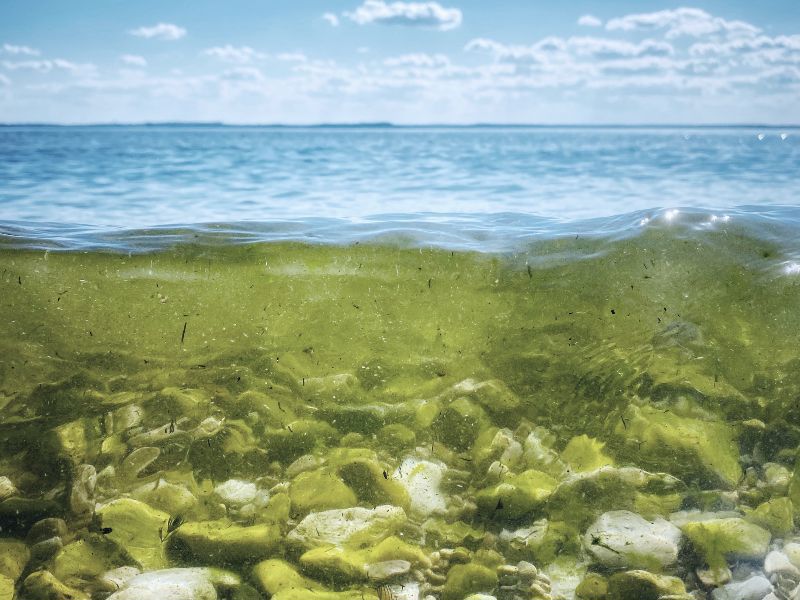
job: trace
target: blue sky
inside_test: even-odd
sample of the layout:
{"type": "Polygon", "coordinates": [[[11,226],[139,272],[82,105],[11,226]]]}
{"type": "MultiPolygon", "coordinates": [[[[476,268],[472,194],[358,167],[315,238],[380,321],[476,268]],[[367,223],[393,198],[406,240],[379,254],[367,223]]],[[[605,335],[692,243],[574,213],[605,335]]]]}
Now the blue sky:
{"type": "Polygon", "coordinates": [[[388,121],[400,123],[706,123],[723,122],[800,123],[800,10],[796,0],[677,2],[630,1],[446,0],[439,2],[397,2],[378,0],[137,0],[48,0],[4,0],[0,20],[0,122],[58,122],[223,121],[233,123],[299,123],[388,121]]]}

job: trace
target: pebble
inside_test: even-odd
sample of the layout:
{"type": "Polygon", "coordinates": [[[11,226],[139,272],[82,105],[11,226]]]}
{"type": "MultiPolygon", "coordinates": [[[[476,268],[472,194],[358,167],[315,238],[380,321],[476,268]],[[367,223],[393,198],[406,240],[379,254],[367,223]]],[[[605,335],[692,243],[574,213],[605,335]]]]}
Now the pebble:
{"type": "Polygon", "coordinates": [[[769,580],[760,575],[751,577],[745,581],[729,583],[722,587],[713,590],[711,596],[712,600],[763,600],[772,590],[772,585],[769,580]]]}

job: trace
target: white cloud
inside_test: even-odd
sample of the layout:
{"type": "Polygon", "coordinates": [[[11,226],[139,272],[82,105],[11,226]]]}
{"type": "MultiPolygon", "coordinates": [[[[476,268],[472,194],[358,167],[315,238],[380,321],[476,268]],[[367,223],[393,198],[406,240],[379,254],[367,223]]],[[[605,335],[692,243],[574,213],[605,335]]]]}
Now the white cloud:
{"type": "Polygon", "coordinates": [[[598,27],[602,26],[603,22],[598,18],[590,14],[585,14],[578,19],[577,24],[581,26],[592,27],[598,27]]]}
{"type": "Polygon", "coordinates": [[[75,75],[80,75],[84,76],[92,74],[96,71],[96,66],[90,63],[79,64],[60,58],[40,60],[6,61],[2,61],[2,66],[9,70],[26,70],[35,71],[41,73],[48,73],[58,69],[69,72],[75,75]]]}
{"type": "Polygon", "coordinates": [[[580,37],[562,38],[551,36],[529,46],[507,45],[485,38],[474,39],[465,46],[466,51],[488,52],[498,61],[524,64],[529,63],[538,63],[542,64],[570,62],[579,59],[612,60],[651,56],[671,56],[674,52],[673,46],[666,42],[648,39],[635,43],[608,38],[580,37]]]}
{"type": "Polygon", "coordinates": [[[147,62],[145,58],[141,56],[135,55],[125,54],[120,57],[120,59],[124,64],[137,67],[147,67],[147,62]]]}
{"type": "Polygon", "coordinates": [[[682,36],[701,37],[713,34],[724,34],[731,37],[757,35],[761,30],[757,27],[742,21],[731,21],[718,17],[714,17],[702,9],[683,7],[675,9],[648,13],[632,14],[612,19],[607,22],[606,27],[609,31],[666,30],[666,38],[673,38],[682,36]]]}
{"type": "Polygon", "coordinates": [[[187,34],[187,30],[177,25],[165,23],[159,23],[152,26],[144,26],[129,31],[130,34],[139,37],[150,39],[157,39],[171,41],[179,40],[187,34]]]}
{"type": "Polygon", "coordinates": [[[308,59],[306,55],[302,53],[298,52],[288,52],[284,53],[279,53],[276,57],[278,60],[286,62],[306,62],[308,59]]]}
{"type": "Polygon", "coordinates": [[[24,45],[15,45],[7,43],[4,43],[2,48],[5,53],[16,55],[39,56],[41,51],[24,45]]]}
{"type": "Polygon", "coordinates": [[[349,19],[360,25],[375,23],[391,25],[434,27],[444,31],[459,27],[462,21],[462,12],[456,8],[445,8],[437,2],[393,2],[389,5],[383,0],[365,0],[363,4],[353,11],[344,13],[349,19]]]}
{"type": "Polygon", "coordinates": [[[327,12],[322,15],[322,18],[326,21],[333,27],[338,27],[340,25],[338,16],[331,12],[327,12]]]}
{"type": "Polygon", "coordinates": [[[229,44],[222,46],[209,48],[203,51],[204,55],[210,56],[229,63],[246,64],[256,60],[265,59],[266,55],[255,50],[248,46],[235,47],[229,44]]]}
{"type": "Polygon", "coordinates": [[[448,66],[452,63],[446,55],[440,54],[431,55],[423,53],[413,53],[395,57],[391,57],[384,60],[384,65],[392,67],[404,66],[423,67],[437,67],[448,66]]]}

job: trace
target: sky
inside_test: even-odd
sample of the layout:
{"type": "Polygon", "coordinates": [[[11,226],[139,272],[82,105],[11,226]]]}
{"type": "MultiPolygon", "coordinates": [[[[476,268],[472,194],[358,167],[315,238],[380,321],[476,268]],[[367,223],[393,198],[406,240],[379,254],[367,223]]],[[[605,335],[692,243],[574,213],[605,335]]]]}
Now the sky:
{"type": "Polygon", "coordinates": [[[745,123],[800,124],[800,7],[797,0],[718,0],[688,3],[644,0],[445,0],[438,2],[352,0],[3,0],[0,10],[0,122],[104,123],[109,122],[199,121],[302,124],[317,123],[390,122],[405,124],[533,123],[538,124],[745,123]]]}

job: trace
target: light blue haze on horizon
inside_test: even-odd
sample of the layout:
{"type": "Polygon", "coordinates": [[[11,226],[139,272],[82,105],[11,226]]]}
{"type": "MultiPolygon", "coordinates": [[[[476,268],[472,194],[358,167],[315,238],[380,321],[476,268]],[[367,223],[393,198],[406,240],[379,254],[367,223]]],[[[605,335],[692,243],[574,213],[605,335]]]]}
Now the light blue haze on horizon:
{"type": "Polygon", "coordinates": [[[393,122],[398,123],[800,123],[800,14],[795,0],[671,2],[647,0],[577,1],[567,2],[452,0],[414,2],[373,0],[295,0],[290,3],[264,0],[120,1],[5,0],[0,21],[0,122],[59,122],[221,121],[231,123],[393,122]]]}

